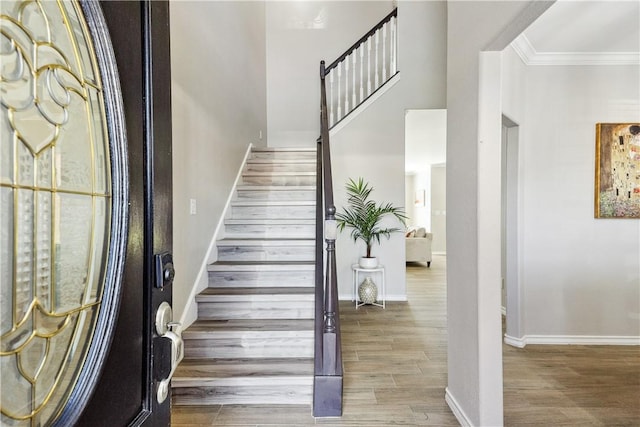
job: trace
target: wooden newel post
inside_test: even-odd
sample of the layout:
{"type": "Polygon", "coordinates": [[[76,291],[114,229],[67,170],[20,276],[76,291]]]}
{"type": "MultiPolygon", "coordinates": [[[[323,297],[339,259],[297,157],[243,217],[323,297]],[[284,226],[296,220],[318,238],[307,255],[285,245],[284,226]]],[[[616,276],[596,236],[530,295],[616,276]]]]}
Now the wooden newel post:
{"type": "Polygon", "coordinates": [[[325,235],[327,258],[325,282],[324,320],[323,335],[323,373],[327,375],[334,375],[336,372],[337,361],[336,354],[337,338],[336,331],[336,307],[337,295],[335,246],[335,242],[337,235],[337,225],[335,219],[335,214],[336,210],[334,206],[329,206],[326,211],[325,222],[325,235]]]}

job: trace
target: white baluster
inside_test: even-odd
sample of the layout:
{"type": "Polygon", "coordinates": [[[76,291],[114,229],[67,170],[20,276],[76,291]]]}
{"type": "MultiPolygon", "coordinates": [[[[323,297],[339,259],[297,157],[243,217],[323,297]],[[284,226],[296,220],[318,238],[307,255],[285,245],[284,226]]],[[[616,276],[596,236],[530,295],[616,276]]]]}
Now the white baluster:
{"type": "Polygon", "coordinates": [[[368,45],[367,66],[367,74],[368,79],[367,88],[367,96],[371,95],[372,90],[371,83],[371,78],[372,74],[371,69],[371,57],[372,41],[372,37],[369,37],[368,41],[368,45]]]}
{"type": "Polygon", "coordinates": [[[385,23],[382,28],[383,41],[382,46],[382,79],[383,85],[385,81],[386,83],[386,71],[387,67],[386,56],[386,52],[387,30],[387,23],[385,23]]]}
{"type": "Polygon", "coordinates": [[[341,63],[338,63],[337,67],[338,73],[338,85],[337,96],[338,94],[337,101],[338,109],[336,118],[338,122],[342,117],[342,113],[341,92],[341,80],[342,70],[341,63]]]}
{"type": "Polygon", "coordinates": [[[344,62],[345,66],[345,97],[344,95],[345,101],[345,108],[344,112],[346,116],[350,111],[349,106],[349,90],[348,86],[349,82],[349,72],[350,66],[348,57],[346,57],[344,62]]]}
{"type": "Polygon", "coordinates": [[[331,69],[329,74],[330,88],[330,99],[328,103],[330,107],[330,123],[331,127],[335,122],[334,113],[333,99],[334,101],[334,92],[333,88],[334,84],[334,74],[333,69],[331,69]]]}
{"type": "Polygon", "coordinates": [[[364,98],[364,76],[363,72],[364,56],[364,45],[363,43],[360,47],[360,102],[362,102],[364,98]]]}
{"type": "Polygon", "coordinates": [[[355,110],[356,104],[357,106],[356,89],[356,72],[357,66],[356,64],[357,50],[355,50],[351,53],[352,57],[353,66],[353,70],[352,72],[353,74],[352,79],[353,77],[352,98],[352,105],[355,110]]]}
{"type": "Polygon", "coordinates": [[[375,36],[375,88],[376,90],[379,86],[379,35],[380,31],[376,29],[375,36]]]}
{"type": "Polygon", "coordinates": [[[395,75],[397,71],[397,31],[396,22],[397,18],[392,16],[391,23],[391,47],[390,45],[391,51],[391,67],[390,74],[395,75]]]}

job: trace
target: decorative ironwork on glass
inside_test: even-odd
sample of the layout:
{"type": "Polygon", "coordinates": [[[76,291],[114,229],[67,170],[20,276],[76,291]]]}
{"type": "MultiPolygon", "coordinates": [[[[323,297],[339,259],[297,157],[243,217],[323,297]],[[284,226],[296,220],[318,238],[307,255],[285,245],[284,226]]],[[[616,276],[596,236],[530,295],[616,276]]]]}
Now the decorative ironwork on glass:
{"type": "Polygon", "coordinates": [[[3,0],[0,5],[0,363],[2,372],[0,408],[2,425],[23,426],[48,425],[64,406],[78,377],[89,347],[103,295],[111,222],[111,195],[110,158],[105,106],[96,56],[83,13],[77,1],[17,1],[3,0]]]}

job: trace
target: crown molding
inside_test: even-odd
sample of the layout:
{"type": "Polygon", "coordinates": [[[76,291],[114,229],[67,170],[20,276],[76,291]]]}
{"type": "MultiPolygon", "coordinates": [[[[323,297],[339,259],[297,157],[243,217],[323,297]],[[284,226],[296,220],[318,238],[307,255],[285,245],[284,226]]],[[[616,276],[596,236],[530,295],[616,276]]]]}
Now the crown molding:
{"type": "Polygon", "coordinates": [[[521,59],[525,65],[625,65],[640,65],[640,52],[538,52],[523,33],[510,44],[521,59]]]}

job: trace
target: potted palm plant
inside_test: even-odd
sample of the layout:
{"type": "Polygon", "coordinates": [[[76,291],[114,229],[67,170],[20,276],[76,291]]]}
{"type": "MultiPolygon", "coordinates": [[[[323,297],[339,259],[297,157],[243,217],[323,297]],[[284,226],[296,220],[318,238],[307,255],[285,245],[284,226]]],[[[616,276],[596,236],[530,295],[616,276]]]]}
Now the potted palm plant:
{"type": "Polygon", "coordinates": [[[348,206],[343,208],[336,216],[338,230],[343,231],[346,227],[351,228],[351,236],[355,243],[360,239],[366,244],[366,255],[360,258],[359,264],[363,268],[374,268],[378,266],[377,258],[371,255],[372,246],[374,242],[380,243],[381,236],[386,236],[388,240],[392,232],[401,232],[401,228],[394,227],[390,228],[381,228],[379,223],[387,215],[395,216],[402,224],[407,217],[402,208],[394,207],[391,203],[379,204],[369,199],[370,194],[374,189],[360,177],[356,182],[351,177],[346,185],[348,197],[348,206]]]}

